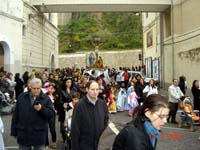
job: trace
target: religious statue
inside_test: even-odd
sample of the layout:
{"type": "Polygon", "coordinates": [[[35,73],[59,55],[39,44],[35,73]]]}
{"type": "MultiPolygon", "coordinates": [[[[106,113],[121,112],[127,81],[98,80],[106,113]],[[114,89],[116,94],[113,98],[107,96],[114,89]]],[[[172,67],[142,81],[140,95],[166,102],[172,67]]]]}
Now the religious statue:
{"type": "Polygon", "coordinates": [[[94,65],[95,57],[94,59],[94,54],[91,52],[89,56],[89,67],[93,67],[94,65]]]}
{"type": "Polygon", "coordinates": [[[104,67],[103,64],[103,60],[101,56],[100,55],[98,59],[95,63],[95,67],[98,68],[103,68],[104,67]]]}

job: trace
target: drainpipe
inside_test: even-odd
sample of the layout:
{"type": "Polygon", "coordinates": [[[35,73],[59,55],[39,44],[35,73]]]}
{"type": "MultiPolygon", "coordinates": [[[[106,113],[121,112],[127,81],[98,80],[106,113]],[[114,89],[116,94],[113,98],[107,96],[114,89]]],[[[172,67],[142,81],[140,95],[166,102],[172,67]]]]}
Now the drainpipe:
{"type": "Polygon", "coordinates": [[[45,24],[45,20],[43,15],[42,18],[42,66],[44,66],[44,31],[45,27],[44,29],[45,24]]]}
{"type": "Polygon", "coordinates": [[[160,15],[160,77],[159,81],[160,79],[159,83],[160,81],[160,86],[163,87],[164,87],[164,82],[165,84],[164,77],[165,73],[164,72],[164,54],[163,39],[163,13],[162,12],[158,15],[160,15]]]}
{"type": "Polygon", "coordinates": [[[171,0],[171,37],[172,43],[171,41],[172,51],[172,79],[176,78],[175,77],[175,60],[174,55],[175,57],[174,46],[174,19],[173,8],[173,4],[174,6],[173,0],[171,0]]]}

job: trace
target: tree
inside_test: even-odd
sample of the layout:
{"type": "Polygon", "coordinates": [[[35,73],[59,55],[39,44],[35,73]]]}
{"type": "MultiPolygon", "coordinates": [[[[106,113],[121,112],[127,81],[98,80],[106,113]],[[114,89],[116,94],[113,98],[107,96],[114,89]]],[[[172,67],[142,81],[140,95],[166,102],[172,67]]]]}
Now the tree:
{"type": "Polygon", "coordinates": [[[142,47],[142,28],[141,17],[134,14],[136,13],[117,13],[119,12],[113,13],[102,13],[100,18],[98,12],[98,18],[95,13],[79,13],[79,15],[75,15],[69,24],[63,26],[59,26],[59,53],[68,52],[73,52],[83,50],[81,51],[89,50],[93,50],[95,46],[94,43],[94,37],[100,37],[101,41],[100,49],[107,50],[130,49],[138,48],[142,47]]]}

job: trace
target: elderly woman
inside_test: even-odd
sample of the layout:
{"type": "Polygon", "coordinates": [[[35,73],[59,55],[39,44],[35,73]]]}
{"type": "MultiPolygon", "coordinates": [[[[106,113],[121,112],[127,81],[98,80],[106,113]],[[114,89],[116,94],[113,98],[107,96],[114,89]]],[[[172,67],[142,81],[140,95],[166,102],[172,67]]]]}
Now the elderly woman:
{"type": "Polygon", "coordinates": [[[155,150],[156,148],[156,144],[158,137],[159,137],[161,128],[164,126],[167,121],[167,119],[169,111],[167,100],[163,97],[157,94],[153,94],[149,96],[148,95],[147,99],[142,106],[138,106],[135,110],[133,114],[133,120],[124,127],[117,136],[114,142],[113,146],[113,150],[155,150]]]}

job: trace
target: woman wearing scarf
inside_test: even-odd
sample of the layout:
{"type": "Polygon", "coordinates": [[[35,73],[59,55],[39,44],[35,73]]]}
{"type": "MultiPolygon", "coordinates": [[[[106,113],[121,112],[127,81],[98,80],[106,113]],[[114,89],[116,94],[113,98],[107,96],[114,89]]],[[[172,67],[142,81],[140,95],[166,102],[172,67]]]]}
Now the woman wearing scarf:
{"type": "Polygon", "coordinates": [[[155,150],[158,137],[159,137],[161,128],[166,124],[169,111],[168,104],[167,100],[163,97],[157,94],[153,94],[147,97],[147,99],[142,106],[138,106],[135,110],[133,114],[133,120],[124,127],[117,136],[114,142],[113,146],[113,150],[155,150]]]}

